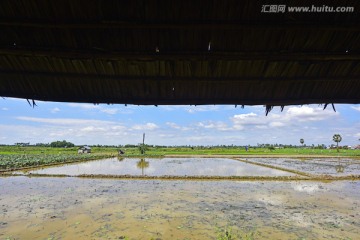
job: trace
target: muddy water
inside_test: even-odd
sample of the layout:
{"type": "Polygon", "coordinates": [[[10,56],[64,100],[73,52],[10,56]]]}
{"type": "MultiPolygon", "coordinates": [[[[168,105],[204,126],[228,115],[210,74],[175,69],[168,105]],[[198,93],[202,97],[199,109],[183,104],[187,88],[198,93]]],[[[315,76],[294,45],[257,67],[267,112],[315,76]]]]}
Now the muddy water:
{"type": "Polygon", "coordinates": [[[342,158],[338,159],[332,158],[309,158],[305,159],[297,158],[248,158],[247,161],[259,163],[267,164],[278,167],[304,172],[315,175],[322,175],[341,176],[356,175],[360,175],[360,160],[358,159],[342,158]]]}
{"type": "Polygon", "coordinates": [[[301,182],[273,182],[223,181],[174,181],[142,180],[109,180],[70,178],[44,178],[10,177],[0,179],[0,239],[122,239],[126,237],[134,239],[214,239],[224,228],[231,229],[231,234],[238,237],[253,234],[255,239],[358,239],[360,231],[360,181],[339,181],[326,183],[305,181],[301,182]]]}
{"type": "Polygon", "coordinates": [[[129,175],[136,175],[161,176],[165,175],[176,176],[260,176],[295,176],[295,174],[270,168],[258,166],[230,159],[210,158],[168,158],[158,159],[150,158],[140,159],[128,158],[122,159],[113,158],[101,160],[92,161],[45,168],[22,172],[26,173],[49,174],[63,174],[75,176],[82,174],[129,175]]]}

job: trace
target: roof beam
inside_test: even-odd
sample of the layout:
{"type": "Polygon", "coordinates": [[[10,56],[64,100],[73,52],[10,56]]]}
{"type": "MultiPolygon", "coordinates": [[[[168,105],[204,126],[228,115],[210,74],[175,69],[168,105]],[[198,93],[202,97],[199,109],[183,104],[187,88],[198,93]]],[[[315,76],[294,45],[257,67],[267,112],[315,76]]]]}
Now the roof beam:
{"type": "Polygon", "coordinates": [[[122,104],[145,105],[196,105],[216,105],[220,104],[231,105],[260,105],[283,106],[293,105],[314,104],[324,104],[328,103],[341,104],[358,104],[360,99],[354,98],[337,98],[323,97],[303,99],[296,98],[290,99],[275,99],[269,98],[251,99],[227,98],[196,98],[192,97],[184,99],[166,98],[155,97],[153,98],[132,98],[122,97],[114,99],[105,99],[100,96],[97,98],[92,97],[86,98],[82,96],[63,96],[53,96],[49,98],[45,96],[35,96],[31,94],[25,95],[12,93],[2,97],[10,97],[34,100],[39,101],[73,102],[86,103],[122,104]]]}
{"type": "Polygon", "coordinates": [[[4,47],[0,48],[0,55],[32,57],[49,57],[75,59],[92,59],[117,60],[147,60],[151,61],[166,60],[245,60],[259,60],[282,61],[347,61],[360,60],[360,53],[348,51],[340,52],[218,52],[214,51],[194,52],[154,52],[141,52],[128,52],[104,50],[103,51],[94,49],[85,50],[69,49],[48,49],[32,47],[4,47]]]}
{"type": "MultiPolygon", "coordinates": [[[[39,72],[27,71],[5,70],[0,70],[0,76],[14,76],[42,78],[58,78],[90,80],[104,79],[108,80],[131,81],[191,81],[189,82],[198,81],[231,82],[279,82],[283,81],[288,82],[295,82],[299,81],[306,82],[322,82],[341,81],[339,82],[348,81],[356,81],[360,80],[360,76],[349,76],[329,77],[325,76],[319,77],[277,77],[265,78],[260,76],[258,77],[228,77],[224,78],[218,77],[205,77],[207,76],[199,77],[195,76],[191,77],[171,76],[173,77],[159,76],[125,76],[115,75],[93,74],[75,73],[53,72],[39,72]]],[[[0,82],[3,81],[4,78],[0,78],[0,82]]]]}
{"type": "Polygon", "coordinates": [[[207,22],[202,21],[184,22],[153,22],[149,21],[145,22],[139,21],[90,21],[92,20],[84,21],[78,21],[74,20],[70,21],[61,21],[52,22],[50,18],[49,21],[41,19],[37,20],[31,19],[9,19],[0,19],[0,26],[15,27],[38,28],[65,29],[184,29],[207,30],[228,30],[251,29],[311,29],[323,29],[343,31],[353,31],[360,32],[360,23],[354,22],[333,23],[325,22],[318,22],[318,23],[303,21],[265,21],[261,22],[257,21],[256,22],[252,21],[244,22],[246,21],[234,21],[226,22],[222,21],[218,22],[211,21],[207,22]]]}

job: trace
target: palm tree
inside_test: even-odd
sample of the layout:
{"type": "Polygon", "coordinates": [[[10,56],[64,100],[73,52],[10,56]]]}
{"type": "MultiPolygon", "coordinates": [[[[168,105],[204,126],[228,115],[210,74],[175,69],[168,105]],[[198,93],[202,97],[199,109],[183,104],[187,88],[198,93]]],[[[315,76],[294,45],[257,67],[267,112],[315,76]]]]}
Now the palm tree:
{"type": "Polygon", "coordinates": [[[139,144],[139,149],[141,154],[144,155],[146,150],[145,143],[144,145],[145,137],[145,133],[143,133],[143,140],[142,144],[139,144]]]}
{"type": "Polygon", "coordinates": [[[340,134],[334,134],[333,139],[333,141],[337,143],[337,152],[339,152],[338,145],[338,143],[342,141],[342,138],[340,134]]]}
{"type": "Polygon", "coordinates": [[[304,142],[304,139],[301,138],[300,141],[300,142],[303,146],[304,142]]]}

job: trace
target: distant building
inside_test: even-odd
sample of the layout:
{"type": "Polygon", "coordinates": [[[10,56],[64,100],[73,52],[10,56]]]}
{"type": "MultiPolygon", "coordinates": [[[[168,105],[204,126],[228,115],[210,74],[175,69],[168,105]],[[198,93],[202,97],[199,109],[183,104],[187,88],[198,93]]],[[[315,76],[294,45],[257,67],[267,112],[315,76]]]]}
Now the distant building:
{"type": "Polygon", "coordinates": [[[91,148],[88,146],[83,146],[79,148],[78,151],[79,154],[87,153],[91,153],[91,148]]]}
{"type": "Polygon", "coordinates": [[[26,143],[15,143],[16,146],[22,146],[22,147],[26,146],[30,146],[30,142],[26,143]]]}

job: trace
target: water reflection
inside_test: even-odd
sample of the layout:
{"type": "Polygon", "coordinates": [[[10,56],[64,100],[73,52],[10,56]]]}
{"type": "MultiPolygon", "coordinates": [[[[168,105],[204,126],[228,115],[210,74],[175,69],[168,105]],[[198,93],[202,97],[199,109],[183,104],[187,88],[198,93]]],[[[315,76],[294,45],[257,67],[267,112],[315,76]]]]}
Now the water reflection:
{"type": "Polygon", "coordinates": [[[318,183],[313,183],[315,182],[310,183],[306,182],[293,182],[291,184],[294,190],[300,192],[304,192],[308,193],[308,194],[317,192],[322,191],[324,191],[322,184],[318,183]]]}
{"type": "Polygon", "coordinates": [[[141,160],[137,162],[137,166],[139,169],[140,167],[142,171],[142,175],[144,175],[144,169],[149,167],[149,162],[147,161],[144,160],[146,159],[141,159],[141,160]]]}
{"type": "Polygon", "coordinates": [[[84,162],[31,170],[30,173],[47,174],[64,174],[74,176],[84,174],[97,174],[120,175],[140,175],[139,170],[141,168],[141,174],[151,176],[162,176],[166,175],[173,176],[294,176],[295,174],[270,168],[250,164],[230,159],[220,158],[165,158],[161,159],[151,158],[144,158],[140,159],[130,158],[113,158],[108,159],[84,162]]]}
{"type": "Polygon", "coordinates": [[[345,168],[345,166],[341,165],[337,165],[336,167],[335,165],[336,172],[339,173],[343,173],[345,168]]]}

